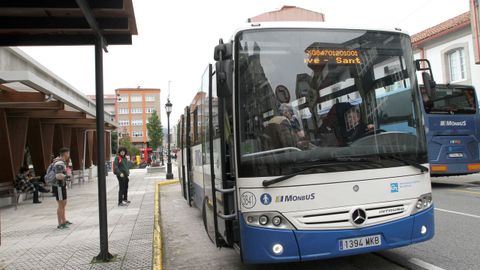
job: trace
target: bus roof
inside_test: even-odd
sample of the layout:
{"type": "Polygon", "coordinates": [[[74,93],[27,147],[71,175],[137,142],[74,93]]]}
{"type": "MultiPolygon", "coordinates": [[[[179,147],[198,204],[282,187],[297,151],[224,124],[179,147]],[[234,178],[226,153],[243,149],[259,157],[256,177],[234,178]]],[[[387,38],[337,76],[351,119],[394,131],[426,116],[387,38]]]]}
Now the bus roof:
{"type": "Polygon", "coordinates": [[[398,28],[386,28],[372,27],[360,26],[362,25],[352,27],[351,25],[349,26],[336,24],[332,24],[327,22],[289,22],[283,21],[281,22],[262,22],[246,23],[237,28],[234,35],[241,31],[253,29],[273,29],[277,28],[288,29],[302,28],[313,29],[317,28],[320,29],[333,29],[356,30],[367,30],[388,32],[397,33],[401,33],[406,35],[410,35],[406,32],[398,28]]]}

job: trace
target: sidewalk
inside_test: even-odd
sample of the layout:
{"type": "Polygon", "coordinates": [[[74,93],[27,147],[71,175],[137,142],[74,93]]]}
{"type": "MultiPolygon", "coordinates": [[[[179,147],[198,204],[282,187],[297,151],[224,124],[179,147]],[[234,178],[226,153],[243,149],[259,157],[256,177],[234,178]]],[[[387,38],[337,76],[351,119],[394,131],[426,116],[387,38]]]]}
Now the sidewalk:
{"type": "Polygon", "coordinates": [[[109,252],[117,256],[115,262],[91,264],[92,258],[99,253],[99,242],[97,181],[75,186],[68,190],[67,219],[74,223],[68,229],[62,230],[56,229],[57,224],[56,213],[56,202],[54,197],[45,197],[42,204],[32,204],[31,200],[21,203],[15,212],[14,207],[0,209],[1,227],[0,269],[152,269],[152,253],[155,182],[166,179],[164,173],[147,175],[146,170],[132,170],[129,187],[129,199],[132,203],[127,207],[117,207],[118,184],[116,179],[111,173],[107,179],[107,193],[109,245],[109,252]]]}

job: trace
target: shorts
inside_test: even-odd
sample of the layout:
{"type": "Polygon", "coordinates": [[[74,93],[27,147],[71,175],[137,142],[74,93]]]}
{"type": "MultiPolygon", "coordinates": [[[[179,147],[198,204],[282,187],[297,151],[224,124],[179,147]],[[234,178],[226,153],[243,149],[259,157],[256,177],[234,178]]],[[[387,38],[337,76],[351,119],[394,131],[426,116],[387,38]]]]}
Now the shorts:
{"type": "Polygon", "coordinates": [[[57,201],[62,201],[67,199],[67,191],[66,186],[53,186],[53,188],[56,198],[57,201]]]}

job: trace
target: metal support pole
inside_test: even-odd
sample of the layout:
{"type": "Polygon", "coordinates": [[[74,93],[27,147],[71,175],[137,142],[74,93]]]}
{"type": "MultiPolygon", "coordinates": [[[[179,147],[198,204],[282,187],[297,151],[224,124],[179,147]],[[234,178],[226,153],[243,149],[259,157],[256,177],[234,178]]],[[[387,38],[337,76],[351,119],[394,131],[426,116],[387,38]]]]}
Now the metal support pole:
{"type": "Polygon", "coordinates": [[[87,134],[88,130],[85,130],[84,133],[84,143],[83,156],[82,173],[82,177],[84,176],[85,168],[86,160],[85,162],[86,156],[86,152],[87,138],[87,134]]]}
{"type": "Polygon", "coordinates": [[[98,190],[99,216],[100,249],[100,253],[94,258],[98,261],[110,261],[113,257],[108,250],[108,233],[107,210],[106,185],[105,168],[105,146],[104,123],[104,101],[103,78],[103,57],[102,46],[103,48],[102,40],[98,40],[95,46],[95,69],[96,91],[96,127],[97,131],[96,135],[97,137],[97,158],[98,162],[97,166],[98,190]]]}
{"type": "Polygon", "coordinates": [[[168,144],[167,153],[167,168],[166,179],[173,179],[172,169],[171,158],[170,139],[170,113],[167,113],[167,140],[168,144]]]}
{"type": "MultiPolygon", "coordinates": [[[[86,160],[86,156],[87,138],[87,133],[90,131],[96,131],[92,129],[86,129],[84,133],[84,142],[83,159],[83,168],[82,173],[81,175],[83,180],[81,181],[85,181],[85,172],[86,166],[85,168],[86,160]]],[[[91,179],[87,179],[88,181],[91,179]]]]}
{"type": "Polygon", "coordinates": [[[160,156],[161,158],[161,163],[162,161],[161,165],[164,166],[165,165],[164,162],[164,149],[162,144],[160,156]]]}

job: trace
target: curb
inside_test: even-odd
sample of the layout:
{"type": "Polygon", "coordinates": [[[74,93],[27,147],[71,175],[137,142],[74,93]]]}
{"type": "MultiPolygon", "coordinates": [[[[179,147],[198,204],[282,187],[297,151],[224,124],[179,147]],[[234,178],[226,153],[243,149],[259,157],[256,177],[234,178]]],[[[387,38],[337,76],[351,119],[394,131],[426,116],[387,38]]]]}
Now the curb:
{"type": "Polygon", "coordinates": [[[153,260],[152,269],[157,270],[163,270],[163,250],[161,233],[160,218],[160,211],[159,204],[160,194],[159,194],[161,186],[179,183],[179,180],[171,180],[167,181],[158,182],[155,187],[154,206],[154,219],[153,252],[153,260]]]}

